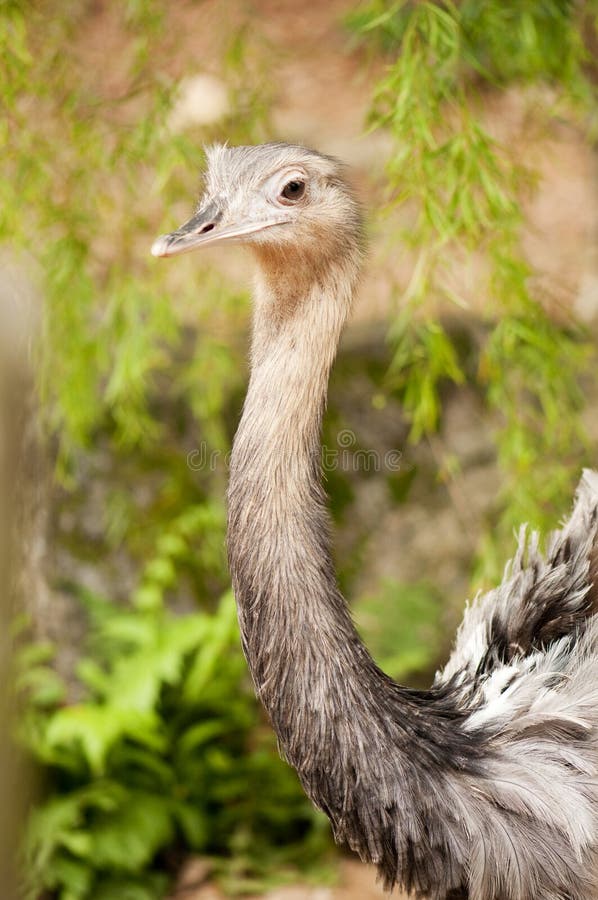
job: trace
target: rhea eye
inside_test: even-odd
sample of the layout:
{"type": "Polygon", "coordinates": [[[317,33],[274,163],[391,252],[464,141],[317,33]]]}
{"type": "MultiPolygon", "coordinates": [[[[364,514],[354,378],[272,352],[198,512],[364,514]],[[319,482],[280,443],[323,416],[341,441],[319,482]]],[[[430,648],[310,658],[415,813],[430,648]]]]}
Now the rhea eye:
{"type": "Polygon", "coordinates": [[[299,199],[304,195],[305,189],[305,182],[297,180],[292,180],[285,185],[281,193],[281,197],[291,202],[299,199]]]}

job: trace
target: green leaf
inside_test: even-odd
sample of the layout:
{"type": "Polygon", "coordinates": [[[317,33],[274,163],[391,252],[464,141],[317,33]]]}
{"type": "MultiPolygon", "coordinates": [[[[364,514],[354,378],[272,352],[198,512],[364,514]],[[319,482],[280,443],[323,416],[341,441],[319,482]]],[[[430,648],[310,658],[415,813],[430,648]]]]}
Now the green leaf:
{"type": "Polygon", "coordinates": [[[195,804],[182,802],[175,802],[173,805],[173,812],[174,820],[182,832],[188,846],[195,851],[203,851],[207,845],[210,832],[210,822],[204,811],[195,804]]]}
{"type": "Polygon", "coordinates": [[[160,721],[153,712],[140,712],[133,709],[87,704],[77,704],[58,711],[49,722],[46,734],[46,742],[52,746],[79,746],[91,771],[94,775],[101,775],[105,770],[107,754],[117,741],[129,738],[158,749],[162,746],[163,740],[158,731],[160,721]]]}
{"type": "Polygon", "coordinates": [[[94,865],[100,869],[112,869],[136,872],[146,867],[159,849],[172,841],[174,833],[171,812],[163,797],[137,792],[132,792],[125,797],[120,807],[103,816],[90,827],[89,833],[92,844],[94,865]]]}

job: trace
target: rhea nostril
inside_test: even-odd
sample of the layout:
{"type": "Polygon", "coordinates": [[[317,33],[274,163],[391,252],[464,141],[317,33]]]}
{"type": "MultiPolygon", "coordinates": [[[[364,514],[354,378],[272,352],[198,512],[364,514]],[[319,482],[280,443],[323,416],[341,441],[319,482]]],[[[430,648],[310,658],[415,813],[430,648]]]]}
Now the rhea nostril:
{"type": "Polygon", "coordinates": [[[204,226],[204,227],[200,229],[199,234],[204,234],[209,232],[214,229],[215,226],[214,223],[209,223],[204,226]]]}

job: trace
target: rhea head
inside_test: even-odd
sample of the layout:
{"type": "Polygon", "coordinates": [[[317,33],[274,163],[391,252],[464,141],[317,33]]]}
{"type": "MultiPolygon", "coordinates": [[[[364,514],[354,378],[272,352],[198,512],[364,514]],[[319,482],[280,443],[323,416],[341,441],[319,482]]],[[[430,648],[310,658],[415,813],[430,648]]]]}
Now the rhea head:
{"type": "Polygon", "coordinates": [[[208,148],[204,191],[194,215],[176,231],[159,237],[152,246],[152,255],[159,257],[170,257],[205,246],[229,242],[249,244],[260,256],[265,254],[291,262],[292,258],[322,259],[349,253],[358,257],[361,240],[361,219],[358,206],[343,176],[342,165],[335,159],[300,146],[281,143],[271,143],[263,145],[232,147],[217,145],[208,148]]]}

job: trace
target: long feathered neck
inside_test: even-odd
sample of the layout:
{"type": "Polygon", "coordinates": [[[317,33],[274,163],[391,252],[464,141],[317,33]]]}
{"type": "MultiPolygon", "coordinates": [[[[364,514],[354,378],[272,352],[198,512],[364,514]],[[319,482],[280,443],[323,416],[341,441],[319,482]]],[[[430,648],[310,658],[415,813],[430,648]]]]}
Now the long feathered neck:
{"type": "Polygon", "coordinates": [[[357,276],[357,248],[316,268],[308,260],[288,274],[289,262],[265,257],[257,284],[250,384],[232,455],[229,500],[228,550],[244,648],[258,694],[267,710],[285,756],[296,769],[307,793],[330,816],[338,840],[345,840],[364,857],[378,863],[388,883],[409,880],[404,871],[413,836],[421,830],[422,803],[432,803],[445,769],[466,769],[473,754],[466,737],[454,730],[457,713],[444,696],[401,689],[377,668],[359,638],[337,585],[332,562],[326,506],[320,475],[320,431],[329,375],[357,276]],[[428,794],[423,787],[428,776],[435,781],[428,794]]]}
{"type": "Polygon", "coordinates": [[[325,710],[349,657],[345,647],[354,640],[354,630],[344,602],[337,589],[331,557],[328,519],[320,472],[320,432],[330,370],[350,304],[357,268],[351,256],[339,263],[332,261],[314,277],[308,260],[291,275],[271,258],[263,260],[256,288],[250,383],[232,454],[230,486],[228,548],[245,649],[257,689],[285,746],[290,731],[309,707],[325,710]]]}

